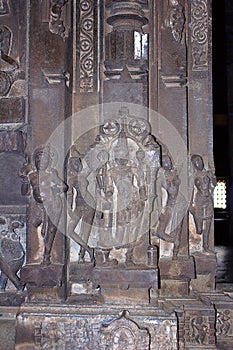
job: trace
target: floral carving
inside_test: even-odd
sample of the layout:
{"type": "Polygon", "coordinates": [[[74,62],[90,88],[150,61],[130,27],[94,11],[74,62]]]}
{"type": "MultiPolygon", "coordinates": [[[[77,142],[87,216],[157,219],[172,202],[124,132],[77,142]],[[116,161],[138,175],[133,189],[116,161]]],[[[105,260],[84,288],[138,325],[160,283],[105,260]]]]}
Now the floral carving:
{"type": "Polygon", "coordinates": [[[94,50],[93,46],[94,34],[94,0],[82,0],[79,5],[80,7],[80,92],[94,92],[94,50]]]}
{"type": "Polygon", "coordinates": [[[192,54],[193,64],[192,66],[193,70],[208,70],[208,15],[207,0],[193,0],[191,4],[191,32],[192,54]]]}

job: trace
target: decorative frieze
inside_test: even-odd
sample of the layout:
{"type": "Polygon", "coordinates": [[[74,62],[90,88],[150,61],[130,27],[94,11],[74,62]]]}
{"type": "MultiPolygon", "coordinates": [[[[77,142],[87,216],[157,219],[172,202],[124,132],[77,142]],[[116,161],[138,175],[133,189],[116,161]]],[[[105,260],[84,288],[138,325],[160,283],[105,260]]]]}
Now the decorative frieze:
{"type": "Polygon", "coordinates": [[[80,92],[94,92],[94,77],[95,73],[94,68],[94,6],[95,0],[82,0],[79,2],[80,20],[80,35],[79,39],[80,43],[79,42],[80,52],[80,92]]]}
{"type": "Polygon", "coordinates": [[[208,70],[208,28],[209,24],[207,0],[191,0],[191,39],[192,61],[192,69],[195,71],[202,71],[208,70]]]}

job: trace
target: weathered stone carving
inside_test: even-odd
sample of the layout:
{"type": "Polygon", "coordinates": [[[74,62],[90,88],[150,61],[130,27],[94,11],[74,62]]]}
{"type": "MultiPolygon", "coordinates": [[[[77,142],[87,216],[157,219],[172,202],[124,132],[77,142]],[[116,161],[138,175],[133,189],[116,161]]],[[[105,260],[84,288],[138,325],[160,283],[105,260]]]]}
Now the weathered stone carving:
{"type": "Polygon", "coordinates": [[[50,12],[49,29],[53,34],[57,34],[64,38],[65,35],[65,27],[62,18],[62,9],[64,5],[69,1],[67,0],[51,0],[50,3],[50,12]]]}
{"type": "Polygon", "coordinates": [[[89,254],[92,262],[94,259],[94,253],[93,249],[89,247],[87,243],[90,236],[93,221],[95,212],[95,205],[94,200],[91,195],[87,190],[88,184],[87,178],[89,174],[88,173],[82,174],[81,172],[83,168],[82,161],[82,157],[78,151],[75,146],[72,146],[69,159],[68,158],[67,174],[69,190],[68,193],[68,200],[70,220],[69,226],[68,230],[70,238],[80,245],[79,262],[85,262],[85,254],[86,250],[89,254]],[[80,232],[78,235],[74,230],[80,221],[80,232]]]}
{"type": "Polygon", "coordinates": [[[208,12],[207,0],[192,0],[191,3],[191,46],[193,63],[192,64],[192,68],[195,72],[195,70],[208,70],[208,27],[209,23],[208,12]]]}
{"type": "Polygon", "coordinates": [[[179,177],[176,169],[174,169],[171,158],[167,155],[162,155],[162,161],[163,173],[157,178],[161,179],[157,181],[158,206],[160,213],[157,228],[156,226],[154,234],[158,237],[168,242],[174,243],[173,253],[173,257],[176,257],[179,251],[180,239],[182,228],[183,220],[185,213],[185,208],[186,204],[185,200],[181,194],[179,193],[179,189],[181,181],[179,177]],[[166,200],[164,202],[164,194],[161,190],[165,190],[166,194],[165,195],[166,200]]]}
{"type": "Polygon", "coordinates": [[[58,320],[54,319],[50,321],[35,322],[35,331],[34,335],[35,339],[35,349],[39,349],[44,348],[53,350],[55,346],[61,349],[74,349],[78,347],[79,350],[91,349],[90,344],[90,334],[91,329],[86,320],[72,318],[68,320],[58,320]]]}
{"type": "Polygon", "coordinates": [[[12,58],[9,54],[11,46],[12,36],[12,34],[10,30],[7,26],[0,26],[0,60],[1,64],[0,75],[0,96],[6,96],[10,90],[12,85],[14,81],[18,79],[22,73],[19,68],[19,65],[14,58],[12,58]]]}
{"type": "Polygon", "coordinates": [[[94,30],[94,8],[95,0],[82,0],[79,2],[80,18],[80,52],[80,92],[93,92],[94,90],[94,30]]]}
{"type": "Polygon", "coordinates": [[[203,248],[205,252],[211,252],[209,245],[209,236],[210,228],[214,213],[213,208],[213,191],[216,184],[216,179],[212,171],[205,170],[204,165],[203,158],[199,155],[194,155],[190,158],[194,168],[194,186],[193,193],[191,201],[190,211],[193,216],[196,228],[196,233],[203,236],[203,248]]]}
{"type": "Polygon", "coordinates": [[[29,217],[29,227],[31,225],[36,228],[40,227],[42,236],[44,241],[44,245],[43,264],[51,264],[51,253],[54,240],[57,231],[62,209],[62,205],[61,194],[67,191],[67,187],[64,182],[60,179],[56,170],[51,167],[52,159],[52,154],[49,146],[44,147],[40,146],[33,153],[34,165],[29,162],[21,169],[20,175],[23,181],[22,186],[22,195],[33,196],[34,200],[34,205],[31,206],[29,217]]]}
{"type": "Polygon", "coordinates": [[[231,311],[229,310],[222,310],[217,312],[216,323],[216,334],[217,336],[221,336],[228,335],[231,325],[231,311]]]}
{"type": "Polygon", "coordinates": [[[0,0],[0,15],[4,15],[9,14],[9,7],[8,0],[0,0]]]}
{"type": "Polygon", "coordinates": [[[194,344],[206,345],[209,344],[209,336],[210,330],[209,326],[208,317],[202,316],[195,316],[197,317],[193,317],[190,321],[190,337],[191,338],[187,339],[189,343],[194,344]]]}
{"type": "Polygon", "coordinates": [[[100,329],[99,344],[99,349],[109,349],[113,350],[122,349],[132,350],[137,349],[143,350],[144,349],[149,349],[150,339],[149,331],[146,329],[142,329],[138,326],[136,322],[130,319],[127,312],[123,311],[121,315],[117,319],[103,322],[100,329]]]}
{"type": "Polygon", "coordinates": [[[179,42],[183,42],[183,38],[184,26],[185,22],[184,9],[182,5],[180,5],[178,0],[168,0],[168,13],[166,21],[166,26],[170,28],[175,41],[179,42]]]}
{"type": "MultiPolygon", "coordinates": [[[[70,188],[69,202],[71,203],[71,188],[75,189],[77,205],[71,216],[75,213],[82,218],[87,227],[86,234],[82,228],[76,241],[92,255],[88,246],[95,248],[95,257],[97,265],[108,266],[117,264],[116,259],[109,260],[110,251],[114,248],[126,248],[125,264],[133,265],[133,248],[147,232],[147,240],[149,245],[149,235],[151,216],[155,194],[155,188],[154,184],[160,163],[160,147],[150,132],[150,127],[147,121],[143,119],[130,117],[122,108],[122,115],[117,123],[113,120],[105,122],[100,129],[100,133],[86,155],[82,156],[82,166],[80,157],[76,150],[76,156],[70,157],[67,177],[70,188]],[[85,208],[85,214],[81,213],[81,207],[85,208]]],[[[69,230],[71,238],[79,219],[72,220],[69,230]]]]}
{"type": "Polygon", "coordinates": [[[20,221],[11,219],[7,219],[4,217],[0,217],[0,269],[1,273],[0,278],[0,292],[5,291],[7,284],[8,279],[13,283],[17,290],[23,290],[24,287],[21,283],[18,274],[22,267],[24,262],[25,254],[22,244],[20,243],[20,239],[16,231],[19,228],[23,227],[24,223],[20,221]]]}

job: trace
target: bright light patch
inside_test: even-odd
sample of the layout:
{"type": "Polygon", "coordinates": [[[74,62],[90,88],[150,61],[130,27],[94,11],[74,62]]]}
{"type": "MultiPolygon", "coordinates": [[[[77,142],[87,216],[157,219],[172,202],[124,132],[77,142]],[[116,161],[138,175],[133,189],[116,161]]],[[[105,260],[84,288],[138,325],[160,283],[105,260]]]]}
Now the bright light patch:
{"type": "Polygon", "coordinates": [[[214,208],[217,208],[226,209],[227,205],[226,198],[226,181],[224,180],[218,180],[214,192],[214,208]]]}

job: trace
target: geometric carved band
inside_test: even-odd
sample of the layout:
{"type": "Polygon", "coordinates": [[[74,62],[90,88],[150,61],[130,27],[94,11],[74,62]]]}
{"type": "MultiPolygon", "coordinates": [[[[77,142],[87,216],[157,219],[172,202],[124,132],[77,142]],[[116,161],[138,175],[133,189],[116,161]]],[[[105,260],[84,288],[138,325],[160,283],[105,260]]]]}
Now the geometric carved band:
{"type": "Polygon", "coordinates": [[[80,35],[79,39],[80,55],[80,70],[79,74],[80,82],[80,92],[94,92],[94,6],[95,0],[81,0],[79,4],[80,18],[80,35]]]}

